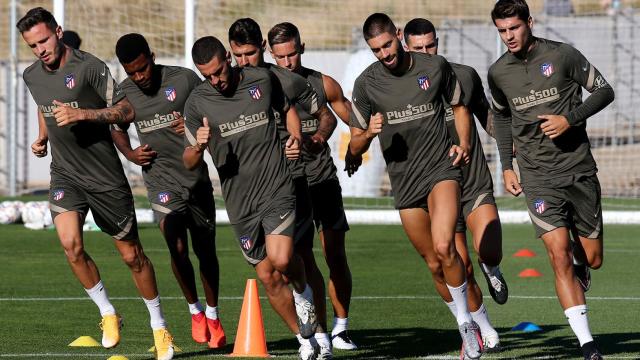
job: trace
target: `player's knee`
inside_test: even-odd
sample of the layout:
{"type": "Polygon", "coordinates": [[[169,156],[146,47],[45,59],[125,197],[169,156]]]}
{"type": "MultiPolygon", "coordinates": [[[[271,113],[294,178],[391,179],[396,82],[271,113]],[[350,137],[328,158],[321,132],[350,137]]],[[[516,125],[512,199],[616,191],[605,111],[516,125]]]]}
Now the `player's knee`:
{"type": "Polygon", "coordinates": [[[278,281],[277,277],[276,277],[274,272],[270,271],[261,270],[257,269],[256,272],[258,279],[262,284],[267,292],[271,293],[275,287],[278,281]]]}
{"type": "Polygon", "coordinates": [[[291,258],[283,254],[284,255],[278,255],[271,258],[270,259],[272,263],[272,266],[278,271],[284,274],[288,273],[288,270],[290,263],[291,258]]]}
{"type": "Polygon", "coordinates": [[[435,260],[436,259],[427,259],[427,264],[429,269],[431,273],[434,278],[444,277],[442,266],[440,262],[435,260]]]}
{"type": "Polygon", "coordinates": [[[125,264],[134,272],[139,272],[143,269],[144,264],[147,260],[146,256],[142,253],[133,251],[126,253],[122,254],[122,259],[125,264]]]}
{"type": "Polygon", "coordinates": [[[65,255],[68,261],[73,264],[83,261],[84,261],[86,255],[82,246],[77,246],[73,247],[67,248],[64,249],[65,255]]]}
{"type": "Polygon", "coordinates": [[[548,251],[548,256],[549,254],[551,264],[556,272],[561,271],[568,269],[573,266],[573,262],[572,255],[568,252],[563,250],[559,251],[555,251],[551,250],[552,251],[548,251]]]}
{"type": "Polygon", "coordinates": [[[449,262],[453,260],[456,254],[455,250],[451,245],[450,243],[444,242],[440,242],[434,246],[437,256],[440,261],[449,262]]]}
{"type": "Polygon", "coordinates": [[[590,268],[595,270],[600,268],[602,266],[603,262],[603,258],[601,254],[597,255],[594,255],[588,258],[588,263],[590,268]]]}

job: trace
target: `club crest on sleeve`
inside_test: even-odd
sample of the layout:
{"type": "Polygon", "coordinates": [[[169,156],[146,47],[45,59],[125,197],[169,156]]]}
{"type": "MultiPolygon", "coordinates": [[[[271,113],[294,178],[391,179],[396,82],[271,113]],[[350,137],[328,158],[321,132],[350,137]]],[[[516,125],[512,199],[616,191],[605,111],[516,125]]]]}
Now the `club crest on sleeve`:
{"type": "Polygon", "coordinates": [[[65,77],[65,86],[69,89],[73,89],[75,86],[76,85],[75,78],[74,74],[67,74],[65,77]]]}
{"type": "Polygon", "coordinates": [[[158,194],[158,199],[161,203],[165,204],[170,201],[170,194],[167,192],[162,192],[158,194]]]}
{"type": "Polygon", "coordinates": [[[58,190],[53,190],[52,195],[52,199],[56,201],[58,201],[64,198],[64,190],[60,190],[62,189],[58,190]]]}
{"type": "Polygon", "coordinates": [[[422,90],[427,90],[430,86],[430,82],[429,78],[425,75],[425,76],[418,77],[417,81],[419,86],[422,90]]]}
{"type": "Polygon", "coordinates": [[[543,63],[540,68],[542,75],[546,77],[550,77],[554,72],[554,67],[552,63],[543,63]]]}
{"type": "Polygon", "coordinates": [[[253,244],[251,238],[248,236],[245,235],[240,237],[240,243],[242,248],[247,251],[251,249],[253,244]]]}
{"type": "Polygon", "coordinates": [[[176,91],[174,87],[167,87],[169,88],[165,89],[165,95],[167,100],[173,102],[176,98],[176,91]]]}
{"type": "Polygon", "coordinates": [[[256,85],[249,88],[248,91],[250,95],[254,100],[258,100],[261,98],[262,94],[261,90],[258,85],[256,85]]]}
{"type": "Polygon", "coordinates": [[[538,199],[534,200],[534,206],[535,210],[538,214],[542,214],[546,209],[546,204],[544,200],[542,199],[538,199]]]}

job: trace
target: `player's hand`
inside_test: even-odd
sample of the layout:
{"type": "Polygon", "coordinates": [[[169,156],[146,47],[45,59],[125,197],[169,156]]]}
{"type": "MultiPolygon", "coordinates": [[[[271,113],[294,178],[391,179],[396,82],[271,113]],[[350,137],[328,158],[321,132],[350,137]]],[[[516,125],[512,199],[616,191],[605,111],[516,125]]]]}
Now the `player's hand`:
{"type": "Polygon", "coordinates": [[[518,196],[522,192],[522,188],[519,182],[517,175],[514,170],[504,170],[503,173],[503,178],[505,189],[514,196],[518,196]]]}
{"type": "Polygon", "coordinates": [[[452,164],[455,166],[461,165],[460,166],[468,164],[470,160],[468,146],[453,145],[448,153],[450,158],[455,156],[454,160],[452,164]]]}
{"type": "Polygon", "coordinates": [[[568,121],[565,116],[561,115],[540,115],[536,117],[542,122],[540,126],[542,130],[545,135],[550,137],[550,139],[554,139],[560,136],[570,128],[568,121]]]}
{"type": "Polygon", "coordinates": [[[294,160],[298,159],[300,156],[300,145],[298,139],[292,136],[290,136],[285,145],[285,155],[287,159],[294,160]]]}
{"type": "Polygon", "coordinates": [[[175,119],[170,125],[174,130],[177,134],[182,135],[184,134],[184,119],[182,115],[178,112],[177,111],[173,111],[173,116],[174,114],[175,119]]]}
{"type": "Polygon", "coordinates": [[[75,109],[68,105],[61,102],[55,99],[52,104],[55,105],[53,112],[58,127],[61,127],[73,124],[84,119],[83,112],[81,109],[75,109]]]}
{"type": "Polygon", "coordinates": [[[346,171],[348,176],[350,177],[358,170],[362,163],[363,159],[362,155],[355,156],[350,152],[352,151],[348,148],[345,155],[345,166],[344,171],[346,171]]]}
{"type": "Polygon", "coordinates": [[[375,137],[380,133],[381,133],[384,121],[384,116],[380,113],[376,113],[370,117],[370,120],[369,125],[365,133],[367,138],[371,139],[375,137]]]}
{"type": "Polygon", "coordinates": [[[152,150],[152,148],[147,144],[135,148],[131,153],[129,160],[140,166],[145,166],[150,165],[153,160],[157,157],[157,152],[152,150]]]}
{"type": "Polygon", "coordinates": [[[196,133],[196,140],[197,146],[201,152],[208,147],[209,141],[211,137],[211,131],[208,122],[208,120],[205,116],[203,119],[203,126],[199,128],[198,129],[196,133]]]}
{"type": "Polygon", "coordinates": [[[315,134],[312,135],[303,137],[303,148],[308,152],[314,154],[319,154],[324,148],[325,143],[321,136],[315,134]]]}
{"type": "Polygon", "coordinates": [[[48,147],[47,145],[48,139],[46,138],[40,138],[39,136],[39,138],[35,140],[31,146],[32,153],[36,156],[39,157],[43,157],[47,155],[48,151],[47,152],[48,147]]]}

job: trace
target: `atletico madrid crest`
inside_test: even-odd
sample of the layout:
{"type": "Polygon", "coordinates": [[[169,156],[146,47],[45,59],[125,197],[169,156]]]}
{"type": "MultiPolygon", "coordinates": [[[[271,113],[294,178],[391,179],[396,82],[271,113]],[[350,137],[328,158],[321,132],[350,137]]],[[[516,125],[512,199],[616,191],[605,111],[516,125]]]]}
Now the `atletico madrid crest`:
{"type": "Polygon", "coordinates": [[[544,200],[540,199],[536,199],[534,202],[535,211],[539,214],[542,214],[546,209],[546,205],[544,200]]]}
{"type": "Polygon", "coordinates": [[[162,192],[158,194],[158,199],[161,203],[166,204],[170,199],[170,194],[167,192],[162,192]]]}
{"type": "Polygon", "coordinates": [[[253,244],[250,238],[250,237],[245,235],[245,236],[240,237],[240,241],[241,245],[242,248],[247,251],[251,249],[253,244]]]}
{"type": "Polygon", "coordinates": [[[546,77],[550,77],[554,72],[554,67],[552,63],[543,63],[541,66],[541,71],[542,75],[546,77]]]}
{"type": "Polygon", "coordinates": [[[262,94],[260,89],[259,86],[255,85],[255,86],[250,87],[248,91],[249,91],[250,96],[255,100],[259,100],[261,98],[262,94]]]}
{"type": "Polygon", "coordinates": [[[419,87],[423,90],[427,90],[430,86],[430,82],[429,78],[425,75],[426,76],[422,76],[417,79],[419,87]]]}
{"type": "Polygon", "coordinates": [[[73,74],[69,74],[65,76],[65,84],[68,89],[72,89],[74,88],[76,83],[75,81],[75,77],[73,74]]]}
{"type": "Polygon", "coordinates": [[[54,190],[52,196],[53,200],[58,201],[64,198],[64,190],[54,190]]]}
{"type": "Polygon", "coordinates": [[[175,88],[171,87],[170,87],[166,89],[165,90],[165,95],[167,100],[173,102],[176,98],[176,92],[175,88]]]}

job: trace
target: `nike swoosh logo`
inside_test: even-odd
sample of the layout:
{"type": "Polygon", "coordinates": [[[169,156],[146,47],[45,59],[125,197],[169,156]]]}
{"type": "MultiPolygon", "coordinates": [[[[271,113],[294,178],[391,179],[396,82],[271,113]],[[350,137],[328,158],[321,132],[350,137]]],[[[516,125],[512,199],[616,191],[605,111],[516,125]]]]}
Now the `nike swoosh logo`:
{"type": "Polygon", "coordinates": [[[579,314],[584,315],[586,314],[586,312],[582,312],[579,314]]]}
{"type": "Polygon", "coordinates": [[[586,65],[582,66],[582,70],[585,71],[587,71],[588,67],[588,64],[584,64],[586,65]]]}
{"type": "Polygon", "coordinates": [[[281,220],[285,218],[290,212],[286,212],[285,214],[281,215],[280,214],[280,218],[281,220]]]}
{"type": "Polygon", "coordinates": [[[106,72],[106,65],[103,69],[102,74],[101,72],[101,76],[105,76],[106,72]]]}
{"type": "Polygon", "coordinates": [[[117,222],[117,224],[119,227],[123,227],[121,226],[123,225],[125,221],[127,221],[128,218],[126,217],[125,216],[122,220],[117,222]]]}

